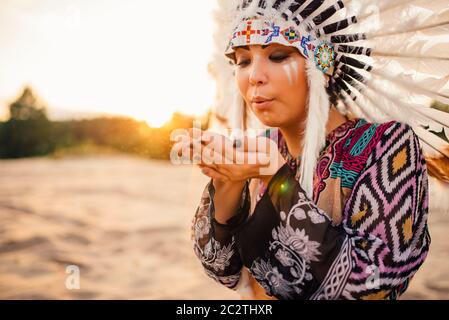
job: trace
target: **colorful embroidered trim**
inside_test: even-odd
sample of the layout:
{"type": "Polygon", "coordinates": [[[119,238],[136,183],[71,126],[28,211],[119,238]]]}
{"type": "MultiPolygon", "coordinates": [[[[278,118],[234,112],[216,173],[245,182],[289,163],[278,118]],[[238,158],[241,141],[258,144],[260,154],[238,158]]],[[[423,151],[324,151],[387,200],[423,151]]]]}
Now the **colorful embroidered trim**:
{"type": "Polygon", "coordinates": [[[322,41],[315,39],[309,34],[302,34],[295,28],[284,23],[277,23],[270,21],[259,19],[249,19],[241,22],[236,28],[233,33],[225,53],[227,55],[234,53],[234,47],[250,45],[265,45],[273,43],[296,47],[303,56],[307,59],[309,58],[309,53],[313,52],[315,62],[318,69],[325,73],[333,68],[335,56],[335,51],[333,45],[326,41],[322,41]]]}

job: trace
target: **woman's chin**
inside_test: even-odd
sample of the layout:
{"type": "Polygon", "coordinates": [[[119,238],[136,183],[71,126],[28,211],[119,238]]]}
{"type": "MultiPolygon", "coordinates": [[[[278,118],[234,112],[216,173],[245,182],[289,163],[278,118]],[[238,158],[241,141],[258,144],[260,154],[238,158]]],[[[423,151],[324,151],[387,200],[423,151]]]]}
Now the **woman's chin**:
{"type": "Polygon", "coordinates": [[[281,123],[278,118],[274,115],[269,113],[265,113],[265,114],[258,115],[258,118],[260,122],[266,126],[273,127],[279,127],[281,123]]]}

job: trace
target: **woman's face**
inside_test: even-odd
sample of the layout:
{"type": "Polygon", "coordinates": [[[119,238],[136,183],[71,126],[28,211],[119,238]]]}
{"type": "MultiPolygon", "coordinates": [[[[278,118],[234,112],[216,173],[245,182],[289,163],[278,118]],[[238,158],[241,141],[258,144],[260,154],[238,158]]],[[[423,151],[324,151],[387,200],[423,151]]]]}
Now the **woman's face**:
{"type": "Polygon", "coordinates": [[[236,74],[236,79],[239,90],[244,100],[262,123],[271,127],[287,127],[300,124],[305,117],[305,111],[308,94],[308,88],[305,67],[305,61],[296,48],[284,46],[279,44],[271,44],[266,46],[254,45],[235,48],[235,61],[237,65],[236,74]]]}

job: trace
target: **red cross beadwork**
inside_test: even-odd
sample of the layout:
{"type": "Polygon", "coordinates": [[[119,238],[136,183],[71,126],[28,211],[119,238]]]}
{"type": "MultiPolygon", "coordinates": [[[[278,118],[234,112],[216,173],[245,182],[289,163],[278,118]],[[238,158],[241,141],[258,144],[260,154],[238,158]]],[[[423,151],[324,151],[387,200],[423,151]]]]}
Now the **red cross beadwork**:
{"type": "Polygon", "coordinates": [[[251,28],[252,22],[253,21],[248,21],[247,24],[247,26],[245,30],[237,31],[234,37],[239,36],[246,36],[246,43],[249,44],[250,44],[251,38],[252,35],[261,33],[261,30],[256,30],[251,28]]]}

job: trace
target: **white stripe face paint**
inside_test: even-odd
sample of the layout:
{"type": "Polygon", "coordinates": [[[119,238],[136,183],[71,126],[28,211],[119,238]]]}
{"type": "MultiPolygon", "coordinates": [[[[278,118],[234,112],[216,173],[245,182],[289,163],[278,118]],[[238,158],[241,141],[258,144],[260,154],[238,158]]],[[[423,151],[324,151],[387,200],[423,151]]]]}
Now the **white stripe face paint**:
{"type": "Polygon", "coordinates": [[[298,78],[298,64],[296,60],[295,60],[290,63],[293,70],[294,80],[294,82],[297,82],[298,78]]]}
{"type": "Polygon", "coordinates": [[[298,80],[298,64],[296,60],[294,60],[289,63],[282,66],[285,72],[288,79],[290,85],[291,85],[298,80]]]}
{"type": "Polygon", "coordinates": [[[290,63],[288,64],[283,65],[283,68],[286,74],[290,85],[292,84],[292,80],[291,67],[290,63]]]}

